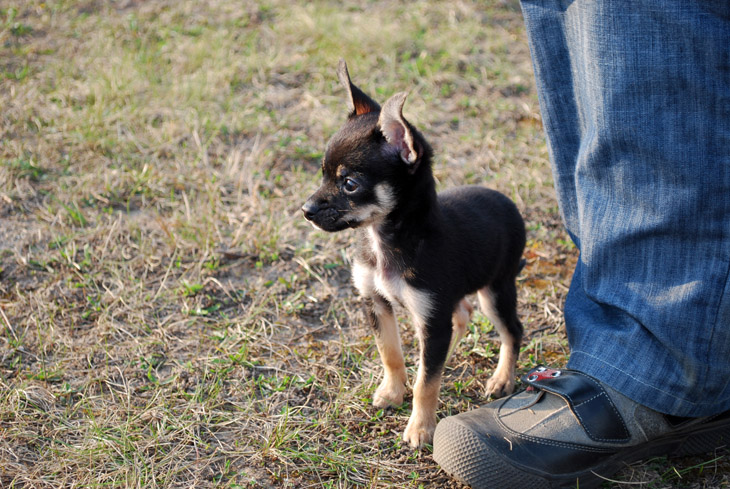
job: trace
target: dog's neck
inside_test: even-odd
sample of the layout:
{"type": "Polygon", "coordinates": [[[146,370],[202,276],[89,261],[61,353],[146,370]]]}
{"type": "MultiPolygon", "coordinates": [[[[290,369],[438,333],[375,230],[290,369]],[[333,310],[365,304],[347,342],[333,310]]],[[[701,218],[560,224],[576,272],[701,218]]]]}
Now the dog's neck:
{"type": "Polygon", "coordinates": [[[411,259],[418,250],[420,242],[429,236],[439,232],[442,217],[438,205],[434,179],[429,165],[421,169],[414,177],[413,184],[399,191],[396,205],[388,215],[367,227],[367,238],[378,263],[378,266],[388,268],[407,268],[411,259]]]}

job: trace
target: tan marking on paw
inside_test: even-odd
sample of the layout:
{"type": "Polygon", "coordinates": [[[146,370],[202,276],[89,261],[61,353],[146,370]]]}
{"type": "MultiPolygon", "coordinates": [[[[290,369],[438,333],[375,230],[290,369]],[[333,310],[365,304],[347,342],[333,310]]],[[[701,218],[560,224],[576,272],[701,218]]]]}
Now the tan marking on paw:
{"type": "Polygon", "coordinates": [[[431,417],[424,413],[418,415],[414,412],[411,416],[404,432],[403,438],[411,447],[416,449],[421,448],[425,445],[432,443],[434,431],[437,423],[435,413],[431,417]]]}
{"type": "Polygon", "coordinates": [[[375,392],[373,398],[373,405],[378,408],[398,407],[398,406],[402,405],[404,396],[406,389],[404,380],[396,379],[386,374],[386,376],[375,392]]]}
{"type": "Polygon", "coordinates": [[[436,411],[438,403],[438,396],[441,384],[441,375],[435,376],[427,382],[425,379],[425,373],[422,365],[419,370],[416,382],[414,386],[413,405],[413,410],[406,428],[404,432],[403,439],[407,442],[414,448],[419,448],[432,441],[437,421],[436,416],[436,411]]]}
{"type": "Polygon", "coordinates": [[[516,356],[511,345],[504,343],[500,346],[500,354],[497,367],[492,376],[487,383],[486,397],[493,396],[497,398],[510,394],[514,391],[514,385],[516,356]]]}
{"type": "Polygon", "coordinates": [[[515,366],[517,359],[517,355],[514,348],[515,339],[503,322],[496,310],[495,303],[495,298],[491,290],[486,287],[478,291],[478,298],[482,311],[490,320],[495,327],[500,337],[501,343],[498,364],[492,376],[487,383],[486,396],[498,398],[510,394],[514,391],[515,366]]]}

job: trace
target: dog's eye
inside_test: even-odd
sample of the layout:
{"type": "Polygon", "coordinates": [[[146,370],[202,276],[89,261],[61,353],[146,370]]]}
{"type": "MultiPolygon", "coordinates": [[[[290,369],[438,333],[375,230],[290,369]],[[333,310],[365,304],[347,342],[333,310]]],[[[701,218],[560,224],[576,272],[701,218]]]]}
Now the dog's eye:
{"type": "Polygon", "coordinates": [[[346,178],[343,185],[344,190],[349,193],[355,192],[358,189],[359,185],[354,180],[350,178],[346,178]]]}

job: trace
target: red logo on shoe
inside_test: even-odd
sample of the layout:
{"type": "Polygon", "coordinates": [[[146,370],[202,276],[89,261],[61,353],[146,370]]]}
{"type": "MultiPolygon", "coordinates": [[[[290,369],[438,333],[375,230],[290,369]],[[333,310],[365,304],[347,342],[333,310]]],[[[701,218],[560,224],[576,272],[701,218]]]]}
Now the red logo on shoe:
{"type": "Polygon", "coordinates": [[[543,367],[539,367],[528,376],[528,381],[535,382],[541,380],[545,380],[551,378],[557,377],[561,375],[561,371],[556,369],[552,369],[543,367]]]}
{"type": "MultiPolygon", "coordinates": [[[[528,375],[526,380],[529,382],[537,382],[548,379],[558,377],[563,373],[560,370],[543,367],[539,367],[534,370],[528,375]]],[[[535,389],[530,385],[526,390],[530,391],[535,389]]]]}

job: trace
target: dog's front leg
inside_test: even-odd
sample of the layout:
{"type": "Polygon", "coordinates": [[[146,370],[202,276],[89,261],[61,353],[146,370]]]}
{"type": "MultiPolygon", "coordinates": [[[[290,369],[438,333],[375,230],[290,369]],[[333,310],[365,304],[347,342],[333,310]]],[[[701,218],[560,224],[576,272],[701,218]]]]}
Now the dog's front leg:
{"type": "Polygon", "coordinates": [[[420,338],[420,362],[416,380],[413,390],[413,409],[403,437],[412,447],[417,448],[431,442],[436,425],[436,412],[438,405],[438,397],[441,385],[443,368],[446,360],[452,335],[452,330],[450,317],[446,316],[439,320],[430,320],[427,328],[419,334],[420,338]]]}
{"type": "Polygon", "coordinates": [[[407,377],[400,339],[397,326],[392,307],[388,301],[376,293],[368,299],[369,307],[370,321],[374,334],[376,344],[384,366],[384,377],[373,398],[373,405],[379,408],[393,407],[400,406],[403,402],[404,393],[406,389],[405,385],[407,377]]]}
{"type": "Polygon", "coordinates": [[[377,348],[384,366],[384,377],[373,398],[373,405],[379,408],[384,408],[392,406],[400,406],[403,402],[407,377],[398,329],[392,306],[388,300],[376,291],[374,284],[374,269],[365,262],[356,259],[353,264],[353,282],[366,302],[368,318],[373,332],[377,348]]]}

